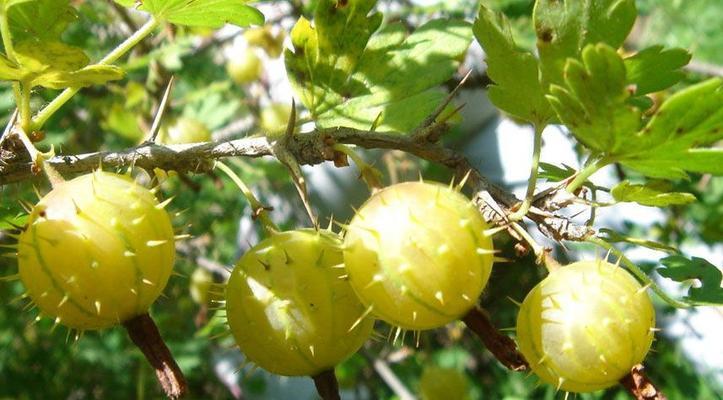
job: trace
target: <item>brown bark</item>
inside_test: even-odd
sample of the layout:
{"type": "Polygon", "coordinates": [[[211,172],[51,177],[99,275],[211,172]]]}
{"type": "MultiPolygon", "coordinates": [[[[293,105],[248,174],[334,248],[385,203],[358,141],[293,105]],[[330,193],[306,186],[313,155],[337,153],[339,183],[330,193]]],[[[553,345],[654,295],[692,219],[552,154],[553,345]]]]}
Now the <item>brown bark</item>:
{"type": "Polygon", "coordinates": [[[146,313],[131,319],[123,323],[131,339],[139,348],[154,369],[158,380],[164,392],[169,399],[177,399],[185,395],[187,388],[187,384],[184,376],[168,348],[161,337],[157,327],[151,317],[146,313]]]}
{"type": "Polygon", "coordinates": [[[650,380],[643,372],[644,367],[641,363],[632,368],[631,372],[620,380],[620,382],[633,396],[637,400],[667,400],[667,398],[650,380]]]}
{"type": "Polygon", "coordinates": [[[516,344],[511,338],[501,333],[492,323],[488,316],[484,311],[477,308],[473,308],[461,320],[479,337],[490,352],[504,365],[508,368],[515,371],[524,371],[530,368],[523,355],[518,350],[516,344]]]}
{"type": "Polygon", "coordinates": [[[340,400],[340,396],[339,392],[338,383],[333,369],[322,371],[322,372],[312,377],[314,381],[317,391],[322,400],[340,400]]]}

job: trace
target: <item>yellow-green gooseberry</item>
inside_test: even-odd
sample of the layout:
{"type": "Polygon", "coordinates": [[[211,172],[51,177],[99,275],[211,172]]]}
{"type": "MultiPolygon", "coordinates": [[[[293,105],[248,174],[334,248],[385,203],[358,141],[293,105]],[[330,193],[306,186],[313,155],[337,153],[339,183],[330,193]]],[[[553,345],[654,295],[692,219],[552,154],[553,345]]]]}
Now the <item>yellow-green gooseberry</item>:
{"type": "Polygon", "coordinates": [[[18,250],[19,274],[30,298],[39,308],[41,315],[55,319],[57,323],[79,330],[100,329],[119,324],[145,313],[163,290],[171,273],[175,257],[173,228],[168,214],[150,191],[127,176],[100,171],[96,171],[58,184],[33,207],[25,228],[19,236],[18,250]]]}
{"type": "Polygon", "coordinates": [[[402,328],[416,330],[436,328],[460,318],[474,306],[490,275],[493,262],[493,242],[486,232],[489,227],[471,201],[454,189],[437,183],[407,182],[387,187],[374,194],[358,211],[348,226],[345,237],[344,258],[351,284],[364,305],[370,308],[374,315],[391,324],[402,328]]]}
{"type": "Polygon", "coordinates": [[[173,145],[174,144],[197,143],[211,141],[211,131],[201,122],[195,119],[186,117],[180,117],[171,126],[164,126],[159,130],[158,140],[160,143],[173,145]]]}
{"type": "Polygon", "coordinates": [[[289,376],[314,376],[333,367],[357,351],[370,335],[374,320],[366,316],[364,308],[345,279],[340,237],[331,231],[302,229],[274,234],[249,250],[236,264],[226,288],[226,307],[228,323],[238,346],[250,361],[273,373],[289,376]]]}
{"type": "Polygon", "coordinates": [[[543,381],[570,392],[589,392],[613,386],[647,355],[653,340],[656,314],[646,291],[625,269],[602,260],[576,262],[554,271],[530,291],[519,310],[517,325],[518,346],[533,370],[543,381]]]}

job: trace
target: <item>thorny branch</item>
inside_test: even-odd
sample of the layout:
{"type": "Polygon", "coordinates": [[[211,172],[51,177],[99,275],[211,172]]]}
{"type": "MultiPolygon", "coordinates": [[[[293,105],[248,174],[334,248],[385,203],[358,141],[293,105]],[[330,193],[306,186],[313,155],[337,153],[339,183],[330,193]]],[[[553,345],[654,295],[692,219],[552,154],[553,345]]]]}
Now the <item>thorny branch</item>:
{"type": "MultiPolygon", "coordinates": [[[[368,149],[392,149],[404,151],[426,160],[443,165],[454,171],[457,180],[462,180],[468,173],[467,186],[473,193],[473,201],[477,204],[485,219],[497,225],[503,226],[509,223],[507,217],[521,201],[508,191],[493,183],[478,171],[463,154],[442,145],[437,141],[448,128],[445,124],[434,124],[414,135],[408,135],[392,132],[373,132],[347,128],[319,129],[306,133],[300,133],[284,139],[285,150],[296,158],[299,164],[314,165],[334,160],[336,156],[333,146],[338,143],[355,145],[368,149]]],[[[76,155],[59,155],[47,161],[56,171],[64,174],[86,172],[102,166],[112,168],[135,166],[148,170],[157,168],[185,173],[203,173],[211,170],[215,159],[239,156],[256,158],[278,154],[279,142],[272,142],[264,137],[249,137],[230,141],[162,146],[150,143],[145,143],[137,147],[115,152],[100,152],[76,155]]],[[[558,241],[563,240],[582,241],[594,234],[592,228],[574,223],[567,218],[533,206],[527,215],[546,236],[558,241]]],[[[0,186],[33,178],[31,162],[17,155],[12,132],[0,144],[0,186]]]]}

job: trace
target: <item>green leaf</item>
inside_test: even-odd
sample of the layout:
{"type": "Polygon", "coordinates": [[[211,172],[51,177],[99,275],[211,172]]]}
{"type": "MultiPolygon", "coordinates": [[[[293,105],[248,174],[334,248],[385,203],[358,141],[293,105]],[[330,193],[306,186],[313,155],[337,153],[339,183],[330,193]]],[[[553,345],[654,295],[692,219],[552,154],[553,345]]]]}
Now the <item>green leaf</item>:
{"type": "Polygon", "coordinates": [[[543,162],[539,162],[540,167],[539,178],[544,179],[551,182],[558,182],[566,179],[578,172],[573,168],[564,164],[561,168],[555,165],[543,162]]]}
{"type": "Polygon", "coordinates": [[[686,50],[677,48],[664,50],[662,46],[654,46],[643,50],[624,60],[627,72],[628,82],[636,85],[635,95],[637,96],[659,91],[663,90],[672,86],[684,77],[684,73],[682,69],[690,60],[691,56],[686,50]]]}
{"type": "Polygon", "coordinates": [[[112,66],[86,66],[90,62],[82,49],[64,44],[56,41],[42,41],[28,40],[17,44],[15,49],[17,64],[4,57],[0,57],[0,80],[22,81],[31,87],[40,86],[55,89],[60,89],[70,87],[82,87],[123,78],[124,74],[120,68],[112,66]]]}
{"type": "Polygon", "coordinates": [[[723,277],[721,270],[703,258],[693,257],[690,259],[679,255],[675,255],[661,259],[661,263],[667,268],[656,269],[661,276],[680,282],[694,279],[700,281],[700,287],[693,287],[689,288],[687,298],[692,301],[715,304],[723,304],[723,288],[721,288],[721,284],[723,277]]]}
{"type": "Polygon", "coordinates": [[[662,178],[686,178],[686,171],[723,175],[723,148],[705,148],[723,139],[723,79],[713,78],[680,91],[669,98],[652,117],[645,128],[630,139],[637,144],[630,147],[630,152],[617,159],[624,165],[648,176],[662,178]]]}
{"type": "Polygon", "coordinates": [[[678,250],[674,247],[658,242],[646,239],[642,239],[628,236],[606,228],[599,229],[599,233],[607,235],[600,238],[609,243],[613,243],[626,242],[637,246],[641,246],[660,251],[666,252],[672,254],[678,253],[678,250]]]}
{"type": "MultiPolygon", "coordinates": [[[[139,9],[148,12],[160,20],[180,25],[199,27],[218,28],[228,23],[243,27],[254,24],[259,25],[264,23],[264,15],[254,8],[245,4],[247,0],[144,0],[139,9]]],[[[128,0],[114,0],[125,7],[133,7],[136,2],[128,0]]]]}
{"type": "Polygon", "coordinates": [[[598,153],[613,155],[623,152],[629,152],[636,143],[631,137],[640,129],[641,110],[627,104],[630,94],[626,87],[627,80],[625,66],[621,57],[612,47],[602,44],[589,45],[582,51],[582,62],[574,59],[569,59],[565,66],[565,79],[563,85],[552,85],[548,98],[560,121],[564,123],[581,143],[598,153]]]}
{"type": "Polygon", "coordinates": [[[413,129],[443,101],[446,93],[438,86],[452,77],[459,63],[457,59],[466,51],[472,36],[469,24],[463,21],[443,19],[427,22],[408,37],[402,24],[390,24],[372,36],[379,26],[383,16],[369,13],[376,0],[350,0],[344,4],[329,0],[322,0],[318,4],[313,25],[302,17],[292,30],[291,37],[294,50],[285,52],[286,66],[293,88],[310,112],[318,127],[324,128],[342,126],[364,129],[376,126],[377,130],[403,132],[413,129]]]}
{"type": "Polygon", "coordinates": [[[614,199],[619,202],[635,202],[642,205],[656,207],[664,207],[672,205],[679,205],[691,203],[696,201],[696,197],[692,193],[678,192],[670,192],[672,185],[667,182],[661,181],[652,182],[645,185],[640,185],[632,184],[628,181],[624,181],[612,188],[611,193],[614,199]]]}
{"type": "Polygon", "coordinates": [[[550,84],[562,85],[564,83],[563,74],[567,58],[579,59],[581,50],[588,44],[605,43],[615,49],[620,47],[631,30],[636,18],[637,13],[634,0],[579,0],[571,1],[549,0],[538,0],[533,11],[533,17],[541,66],[542,79],[546,86],[550,84]]]}
{"type": "Polygon", "coordinates": [[[488,96],[494,105],[517,118],[536,124],[543,124],[552,114],[549,104],[544,96],[545,92],[539,80],[539,68],[538,61],[530,52],[519,49],[514,41],[510,27],[509,22],[503,14],[493,12],[481,5],[478,17],[474,24],[473,29],[475,36],[484,49],[488,75],[495,84],[488,88],[488,96]]]}
{"type": "Polygon", "coordinates": [[[58,40],[69,24],[77,19],[76,11],[70,4],[69,0],[29,0],[31,1],[13,2],[18,5],[10,9],[8,16],[12,35],[14,41],[18,42],[31,39],[40,40],[49,40],[53,41],[58,40]]]}

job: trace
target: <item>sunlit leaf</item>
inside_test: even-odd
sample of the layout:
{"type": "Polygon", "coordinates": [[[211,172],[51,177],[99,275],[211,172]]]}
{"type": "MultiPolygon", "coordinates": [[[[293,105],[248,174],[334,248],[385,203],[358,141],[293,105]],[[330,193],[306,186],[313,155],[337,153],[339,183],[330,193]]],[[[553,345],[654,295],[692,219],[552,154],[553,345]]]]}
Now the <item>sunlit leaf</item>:
{"type": "MultiPolygon", "coordinates": [[[[159,19],[173,24],[199,27],[218,28],[228,23],[243,27],[254,24],[264,24],[264,15],[254,8],[247,5],[245,0],[143,0],[139,8],[150,13],[159,19]]],[[[136,2],[129,0],[114,0],[125,7],[134,7],[136,2]]]]}
{"type": "Polygon", "coordinates": [[[697,200],[692,193],[676,192],[671,192],[672,185],[666,182],[660,181],[649,183],[644,185],[632,184],[628,181],[624,181],[612,188],[611,193],[614,199],[619,202],[635,202],[642,205],[656,207],[664,207],[672,205],[677,205],[688,204],[697,200]]]}
{"type": "Polygon", "coordinates": [[[518,48],[513,39],[509,24],[503,14],[493,12],[482,6],[473,28],[475,36],[482,46],[485,52],[485,61],[487,65],[487,74],[494,83],[488,89],[489,99],[500,109],[520,119],[530,122],[540,124],[545,122],[551,115],[551,109],[544,95],[545,91],[540,83],[538,60],[529,52],[518,48]]]}
{"type": "Polygon", "coordinates": [[[563,74],[567,58],[579,58],[582,49],[589,44],[604,43],[615,49],[620,47],[632,28],[636,18],[637,13],[634,0],[581,0],[571,1],[549,0],[538,0],[535,5],[533,17],[541,66],[542,78],[544,83],[561,85],[564,81],[563,74]]]}
{"type": "Polygon", "coordinates": [[[720,286],[723,279],[723,274],[720,269],[703,258],[693,257],[690,259],[679,255],[675,255],[661,259],[661,263],[666,267],[655,270],[662,276],[680,282],[691,280],[696,280],[700,282],[700,287],[689,287],[687,299],[694,301],[716,304],[723,304],[723,287],[720,286]]]}
{"type": "Polygon", "coordinates": [[[294,51],[286,51],[286,66],[294,89],[319,127],[343,126],[366,129],[375,125],[379,131],[405,132],[415,127],[441,103],[446,94],[438,86],[452,77],[459,63],[458,58],[466,51],[472,36],[470,25],[464,21],[443,19],[428,22],[409,35],[401,24],[390,24],[372,36],[381,23],[381,14],[368,14],[375,1],[363,0],[351,0],[342,4],[331,0],[319,1],[313,23],[303,18],[298,21],[291,34],[294,51]]]}
{"type": "Polygon", "coordinates": [[[666,89],[670,87],[681,80],[684,76],[682,69],[688,62],[692,56],[688,52],[683,49],[665,49],[661,46],[654,46],[643,50],[624,60],[627,72],[627,76],[628,82],[635,85],[635,95],[642,95],[666,89]]]}
{"type": "Polygon", "coordinates": [[[548,99],[559,118],[572,132],[579,141],[595,152],[615,155],[621,152],[629,152],[635,148],[636,143],[632,136],[639,130],[641,123],[641,111],[626,102],[632,94],[626,89],[626,70],[622,59],[615,49],[605,44],[588,45],[582,52],[582,61],[571,59],[566,63],[564,86],[552,85],[548,99]]]}

